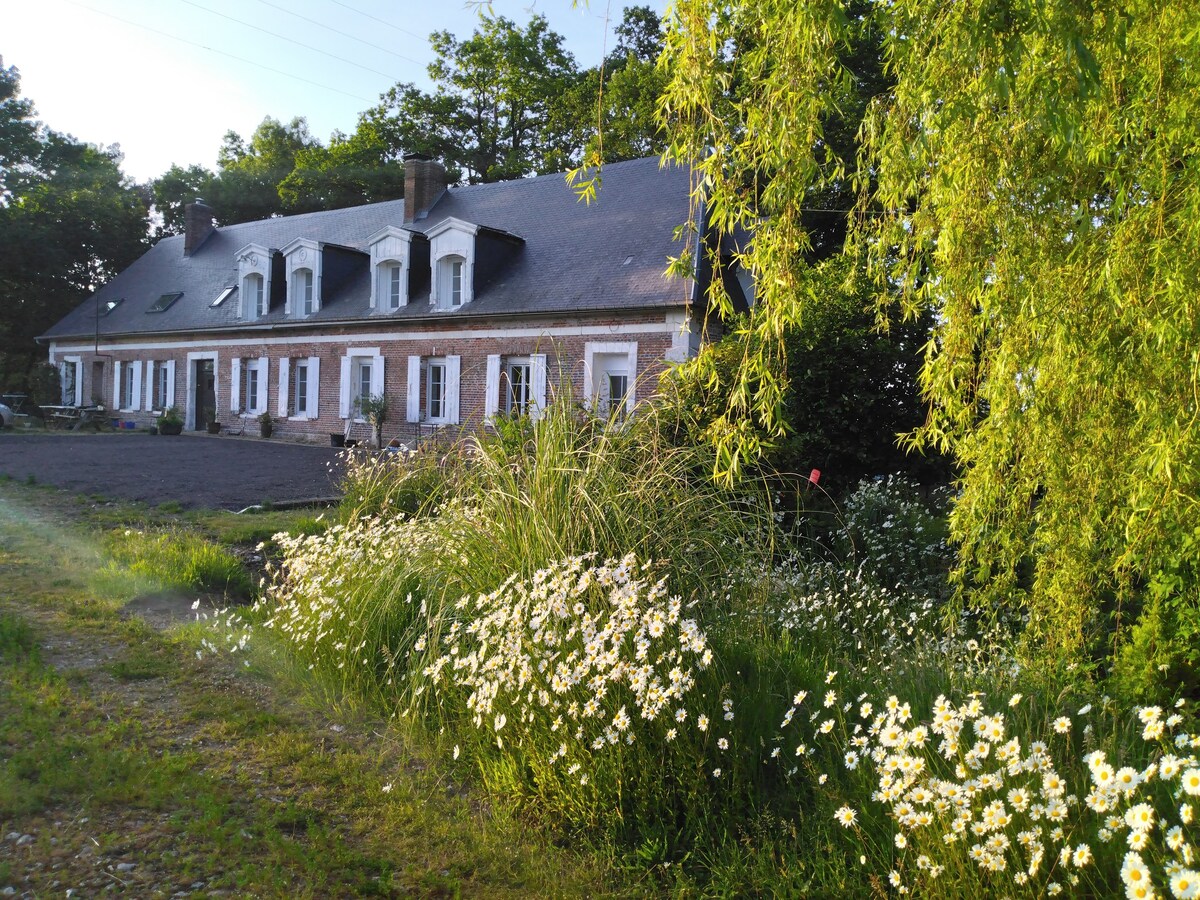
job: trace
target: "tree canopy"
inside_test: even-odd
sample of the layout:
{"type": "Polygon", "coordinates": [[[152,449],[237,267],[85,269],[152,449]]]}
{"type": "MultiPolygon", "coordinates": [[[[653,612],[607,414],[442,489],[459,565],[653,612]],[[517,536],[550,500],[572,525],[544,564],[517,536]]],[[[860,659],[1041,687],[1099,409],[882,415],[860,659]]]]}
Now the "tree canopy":
{"type": "MultiPolygon", "coordinates": [[[[697,185],[716,224],[727,230],[756,224],[756,239],[741,261],[755,272],[766,311],[758,325],[764,338],[804,316],[810,300],[799,288],[801,252],[811,244],[802,213],[813,197],[852,177],[859,193],[849,247],[878,279],[880,303],[935,317],[920,381],[931,414],[910,440],[951,452],[963,473],[952,525],[962,553],[959,577],[976,602],[1018,611],[1028,619],[1027,650],[1069,665],[1120,657],[1140,608],[1162,633],[1134,638],[1163,648],[1153,669],[1177,672],[1197,631],[1197,482],[1200,477],[1200,289],[1200,168],[1195,163],[1200,136],[1200,28],[1188,4],[1136,0],[1117,8],[1074,0],[1048,5],[927,0],[859,5],[836,1],[682,0],[673,7],[663,64],[670,74],[663,111],[675,120],[670,153],[697,165],[697,185]],[[839,158],[825,132],[856,76],[847,59],[863,30],[880,35],[889,87],[872,99],[855,127],[863,143],[857,158],[839,158]]],[[[718,440],[727,467],[737,459],[740,417],[747,413],[777,429],[783,383],[768,352],[747,358],[731,394],[733,407],[718,440]]]]}
{"type": "Polygon", "coordinates": [[[142,193],[121,172],[119,147],[105,149],[85,144],[48,129],[34,118],[34,104],[21,96],[18,70],[0,67],[0,263],[0,385],[6,390],[27,390],[31,385],[35,368],[45,360],[44,350],[36,346],[33,339],[73,308],[87,292],[131,263],[146,249],[147,209],[142,193]]]}

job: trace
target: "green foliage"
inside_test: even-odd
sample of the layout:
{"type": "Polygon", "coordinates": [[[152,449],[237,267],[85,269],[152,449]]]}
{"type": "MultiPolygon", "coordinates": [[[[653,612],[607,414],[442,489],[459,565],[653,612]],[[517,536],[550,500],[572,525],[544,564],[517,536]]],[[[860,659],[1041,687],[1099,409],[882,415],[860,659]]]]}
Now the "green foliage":
{"type": "Polygon", "coordinates": [[[670,154],[697,164],[707,211],[723,232],[755,227],[755,241],[738,260],[755,274],[764,310],[730,396],[730,414],[716,438],[726,473],[759,451],[754,435],[780,436],[785,405],[779,338],[810,304],[801,286],[800,256],[810,243],[802,212],[812,196],[853,177],[860,191],[852,243],[878,280],[881,305],[894,301],[907,316],[931,316],[935,324],[920,383],[931,410],[912,443],[952,455],[964,477],[951,522],[961,553],[960,580],[972,604],[1027,615],[1026,658],[1082,666],[1091,656],[1110,657],[1132,623],[1103,611],[1141,605],[1144,586],[1178,557],[1195,515],[1200,476],[1200,422],[1194,417],[1200,264],[1192,251],[1200,237],[1200,170],[1186,164],[1200,139],[1194,108],[1200,67],[1178,62],[1196,58],[1196,16],[1186,5],[1135,3],[1116,12],[1077,0],[1053,6],[945,6],[933,0],[856,7],[824,0],[783,5],[693,0],[675,6],[664,61],[671,73],[662,112],[675,118],[670,154]],[[833,156],[824,131],[857,78],[845,61],[863,29],[879,36],[891,89],[874,97],[857,125],[862,150],[856,159],[833,156]],[[740,424],[751,413],[760,421],[756,432],[740,424]]]}
{"type": "Polygon", "coordinates": [[[453,179],[461,177],[473,184],[521,177],[531,174],[558,171],[569,148],[563,136],[550,128],[550,109],[575,81],[577,70],[573,57],[562,46],[563,38],[549,28],[546,18],[535,14],[524,29],[503,17],[484,17],[474,35],[462,41],[444,30],[429,37],[436,60],[428,68],[435,90],[429,94],[408,83],[397,84],[384,95],[382,104],[364,113],[364,121],[369,122],[394,153],[421,153],[443,161],[453,179]]]}
{"type": "MultiPolygon", "coordinates": [[[[788,373],[781,414],[787,433],[773,440],[759,430],[763,463],[768,470],[805,475],[814,467],[822,471],[821,485],[836,497],[850,490],[862,479],[902,471],[927,482],[947,478],[946,462],[934,452],[927,456],[907,452],[898,440],[925,421],[917,384],[922,348],[928,337],[929,320],[889,323],[885,332],[877,329],[872,288],[845,259],[830,259],[798,273],[805,300],[799,320],[785,326],[780,348],[788,373]]],[[[664,383],[688,440],[712,440],[729,421],[725,418],[743,359],[761,345],[760,329],[770,312],[758,306],[732,323],[731,333],[721,341],[705,346],[694,360],[668,371],[664,383]]]]}
{"type": "Polygon", "coordinates": [[[176,406],[172,406],[164,410],[159,420],[160,424],[177,425],[182,425],[184,420],[180,409],[176,406]]]}
{"type": "Polygon", "coordinates": [[[187,531],[179,530],[152,532],[126,529],[122,532],[112,532],[107,537],[107,549],[115,564],[137,576],[146,578],[162,587],[171,587],[183,590],[201,590],[220,593],[231,598],[249,598],[254,591],[249,577],[236,557],[215,544],[187,531]]]}
{"type": "Polygon", "coordinates": [[[357,404],[360,414],[371,424],[373,428],[376,447],[382,448],[382,429],[388,415],[388,400],[385,393],[370,395],[364,395],[358,399],[357,404]]]}
{"type": "MultiPolygon", "coordinates": [[[[0,65],[0,386],[6,391],[27,391],[38,386],[33,372],[45,359],[45,352],[33,340],[79,303],[80,297],[131,263],[146,248],[147,209],[140,193],[120,171],[120,151],[83,144],[68,136],[53,131],[35,120],[33,103],[20,97],[19,72],[0,65]]],[[[43,402],[58,402],[58,397],[50,393],[43,402]]]]}

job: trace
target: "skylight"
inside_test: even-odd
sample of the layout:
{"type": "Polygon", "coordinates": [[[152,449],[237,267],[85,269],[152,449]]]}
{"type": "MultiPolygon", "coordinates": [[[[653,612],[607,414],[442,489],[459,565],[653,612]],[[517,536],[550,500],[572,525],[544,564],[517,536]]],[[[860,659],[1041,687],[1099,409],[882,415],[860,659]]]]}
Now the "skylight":
{"type": "Polygon", "coordinates": [[[224,288],[216,298],[210,305],[210,308],[215,308],[220,306],[225,300],[229,298],[236,289],[236,285],[232,285],[224,288]]]}
{"type": "Polygon", "coordinates": [[[159,299],[147,310],[147,313],[161,313],[167,309],[179,298],[183,295],[182,292],[175,292],[161,295],[159,299]]]}
{"type": "Polygon", "coordinates": [[[112,299],[99,304],[97,315],[100,316],[106,316],[110,313],[122,302],[124,298],[118,298],[116,299],[112,299]]]}

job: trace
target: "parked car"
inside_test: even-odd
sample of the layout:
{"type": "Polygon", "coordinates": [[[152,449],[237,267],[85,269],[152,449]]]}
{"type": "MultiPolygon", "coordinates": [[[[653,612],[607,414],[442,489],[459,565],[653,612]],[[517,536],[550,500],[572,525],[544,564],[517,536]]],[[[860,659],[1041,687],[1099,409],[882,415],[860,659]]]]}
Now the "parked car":
{"type": "Polygon", "coordinates": [[[12,427],[14,423],[14,419],[15,415],[12,409],[8,406],[0,402],[0,426],[5,427],[12,427]]]}

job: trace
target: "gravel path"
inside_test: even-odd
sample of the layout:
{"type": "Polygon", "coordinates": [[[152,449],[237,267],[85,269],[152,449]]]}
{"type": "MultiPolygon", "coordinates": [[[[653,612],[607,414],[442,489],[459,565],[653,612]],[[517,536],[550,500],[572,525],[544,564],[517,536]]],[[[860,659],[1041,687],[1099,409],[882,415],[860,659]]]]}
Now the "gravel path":
{"type": "Polygon", "coordinates": [[[173,500],[183,507],[238,509],[264,502],[278,502],[337,497],[341,463],[333,448],[248,438],[187,434],[173,437],[138,434],[7,434],[0,434],[0,474],[23,482],[32,477],[39,484],[49,484],[81,494],[138,501],[156,505],[173,500]]]}

